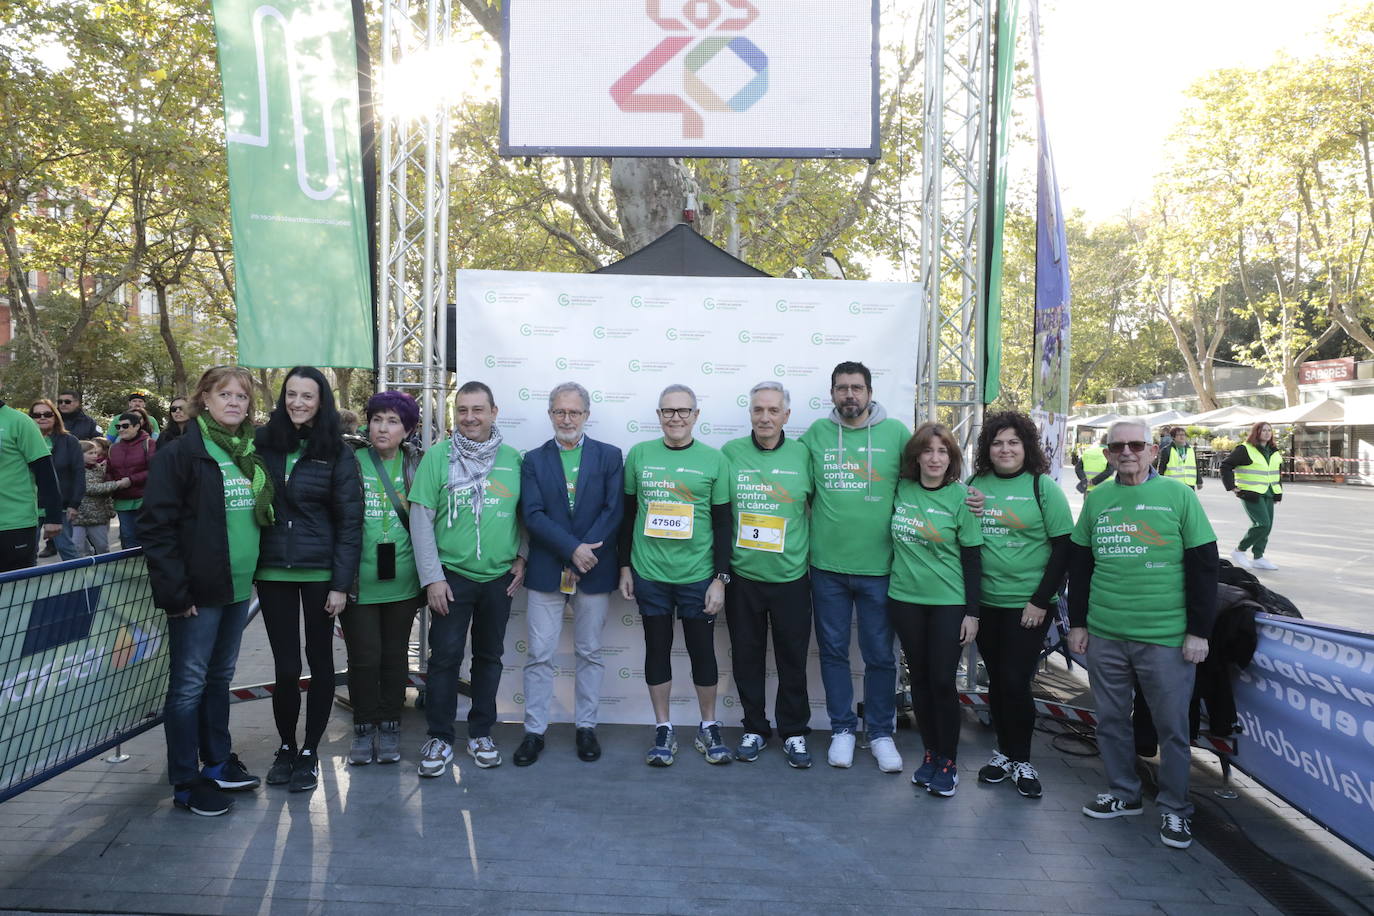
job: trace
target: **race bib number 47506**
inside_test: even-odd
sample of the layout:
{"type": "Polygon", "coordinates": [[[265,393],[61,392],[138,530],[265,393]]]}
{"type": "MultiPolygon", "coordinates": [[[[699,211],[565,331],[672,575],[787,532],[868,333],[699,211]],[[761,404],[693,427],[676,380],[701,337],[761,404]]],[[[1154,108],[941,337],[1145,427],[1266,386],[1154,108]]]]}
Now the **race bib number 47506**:
{"type": "Polygon", "coordinates": [[[647,537],[673,539],[691,539],[694,519],[694,509],[692,505],[683,503],[660,501],[651,501],[647,508],[643,533],[647,537]]]}

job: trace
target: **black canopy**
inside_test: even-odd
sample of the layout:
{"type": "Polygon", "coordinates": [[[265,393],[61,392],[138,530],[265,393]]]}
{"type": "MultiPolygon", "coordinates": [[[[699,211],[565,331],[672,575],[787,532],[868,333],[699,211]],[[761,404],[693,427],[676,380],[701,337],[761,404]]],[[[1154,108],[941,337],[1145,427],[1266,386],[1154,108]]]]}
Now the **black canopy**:
{"type": "Polygon", "coordinates": [[[673,276],[737,277],[767,277],[772,276],[733,256],[704,238],[686,224],[679,224],[637,252],[592,272],[614,274],[673,276]]]}

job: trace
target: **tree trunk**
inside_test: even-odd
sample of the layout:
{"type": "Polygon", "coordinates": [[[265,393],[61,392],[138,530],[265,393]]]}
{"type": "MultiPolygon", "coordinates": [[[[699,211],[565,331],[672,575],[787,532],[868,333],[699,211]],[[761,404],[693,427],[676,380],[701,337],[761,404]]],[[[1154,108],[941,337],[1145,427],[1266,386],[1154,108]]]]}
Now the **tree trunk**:
{"type": "Polygon", "coordinates": [[[694,190],[679,160],[663,158],[619,158],[612,161],[611,186],[616,198],[618,218],[621,230],[630,252],[638,251],[682,221],[682,211],[687,208],[688,195],[694,190]]]}
{"type": "Polygon", "coordinates": [[[178,344],[172,331],[168,309],[167,285],[154,279],[153,284],[159,315],[159,332],[168,352],[173,367],[172,390],[175,396],[186,396],[188,392],[188,381],[186,368],[178,344]]]}
{"type": "Polygon", "coordinates": [[[351,386],[353,380],[355,369],[335,367],[333,371],[336,379],[336,387],[335,396],[339,409],[350,408],[351,386]]]}

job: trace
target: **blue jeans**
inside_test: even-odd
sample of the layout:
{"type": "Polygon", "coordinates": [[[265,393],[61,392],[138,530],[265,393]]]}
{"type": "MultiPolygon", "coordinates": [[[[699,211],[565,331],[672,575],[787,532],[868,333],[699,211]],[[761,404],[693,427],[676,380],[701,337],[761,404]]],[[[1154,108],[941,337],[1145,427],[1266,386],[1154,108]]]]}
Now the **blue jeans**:
{"type": "Polygon", "coordinates": [[[76,559],[84,555],[83,550],[77,547],[73,539],[73,526],[71,520],[64,513],[61,532],[51,539],[61,559],[66,560],[76,559]]]}
{"type": "Polygon", "coordinates": [[[138,536],[138,518],[140,510],[134,509],[130,510],[117,510],[117,515],[120,535],[121,549],[128,549],[142,546],[138,536]]]}
{"type": "Polygon", "coordinates": [[[426,686],[427,734],[452,744],[455,738],[454,721],[456,716],[459,673],[470,625],[472,634],[471,707],[468,717],[468,738],[489,737],[496,718],[496,696],[501,675],[505,633],[510,614],[511,598],[505,593],[512,579],[509,573],[489,582],[477,582],[445,568],[446,580],[454,596],[447,615],[431,614],[429,633],[429,661],[426,686]]]}
{"type": "Polygon", "coordinates": [[[857,611],[859,645],[865,667],[863,700],[867,728],[870,738],[891,737],[895,731],[896,695],[896,673],[893,632],[887,612],[889,576],[852,575],[829,572],[811,566],[811,587],[821,674],[832,731],[857,729],[850,665],[851,623],[857,611]]]}
{"type": "Polygon", "coordinates": [[[249,617],[249,599],[220,607],[198,607],[196,616],[167,620],[170,658],[169,685],[164,710],[169,779],[174,786],[197,780],[200,760],[208,765],[225,761],[233,750],[229,729],[229,688],[235,671],[243,631],[249,617]]]}

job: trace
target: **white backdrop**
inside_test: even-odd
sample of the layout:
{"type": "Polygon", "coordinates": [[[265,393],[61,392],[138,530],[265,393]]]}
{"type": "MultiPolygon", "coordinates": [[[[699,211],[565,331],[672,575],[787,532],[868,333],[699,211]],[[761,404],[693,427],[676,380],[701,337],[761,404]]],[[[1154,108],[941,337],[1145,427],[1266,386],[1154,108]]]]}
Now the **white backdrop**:
{"type": "MultiPolygon", "coordinates": [[[[497,424],[508,443],[524,452],[553,435],[546,411],[548,391],[562,381],[578,381],[593,394],[587,434],[622,448],[661,435],[654,412],[660,390],[670,383],[685,383],[695,390],[701,412],[696,437],[716,447],[748,433],[747,391],[765,378],[782,382],[791,393],[792,415],[786,434],[798,437],[815,419],[829,414],[829,373],[839,361],[859,360],[873,370],[875,397],[908,426],[913,421],[917,358],[926,321],[916,285],[867,282],[457,271],[458,381],[478,379],[492,387],[500,411],[497,424]]],[[[606,629],[601,719],[606,722],[645,723],[653,721],[643,677],[643,639],[636,607],[615,597],[606,629]]],[[[508,631],[498,710],[503,720],[523,719],[523,667],[526,631],[524,594],[516,596],[508,631]]],[[[572,721],[575,662],[569,624],[556,656],[557,673],[551,722],[572,721]]],[[[717,626],[717,657],[722,671],[720,716],[727,725],[738,725],[741,714],[731,669],[728,636],[723,618],[717,626]]],[[[674,719],[684,724],[697,721],[688,660],[679,636],[674,647],[674,719]]],[[[828,727],[813,638],[809,678],[814,727],[828,727]]],[[[862,697],[862,667],[856,641],[852,651],[856,697],[862,697]]],[[[769,719],[776,675],[769,652],[769,719]]]]}

